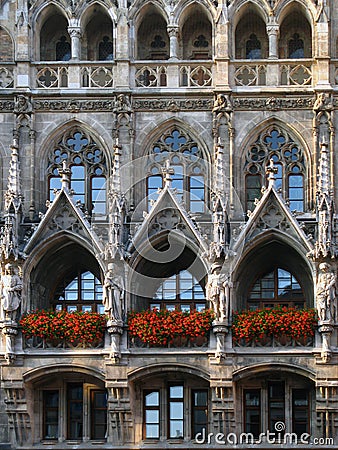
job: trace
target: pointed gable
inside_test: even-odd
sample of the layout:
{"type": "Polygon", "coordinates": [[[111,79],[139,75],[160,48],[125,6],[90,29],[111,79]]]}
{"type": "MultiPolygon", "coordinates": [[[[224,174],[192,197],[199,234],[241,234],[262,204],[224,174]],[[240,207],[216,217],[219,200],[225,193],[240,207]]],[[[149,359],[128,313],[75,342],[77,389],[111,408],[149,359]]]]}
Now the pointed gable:
{"type": "Polygon", "coordinates": [[[299,224],[283,199],[277,192],[273,184],[270,184],[257,204],[256,207],[250,216],[235,245],[235,250],[240,247],[243,243],[247,243],[254,239],[258,235],[268,231],[274,230],[289,237],[291,237],[301,243],[307,252],[312,250],[312,245],[299,224]]]}
{"type": "Polygon", "coordinates": [[[91,242],[91,244],[95,247],[96,251],[101,253],[103,249],[98,237],[93,231],[89,223],[81,209],[80,205],[76,204],[72,197],[69,193],[67,189],[63,188],[56,195],[54,201],[50,204],[48,209],[28,243],[24,250],[27,255],[34,247],[56,234],[61,232],[76,236],[79,236],[91,242]]]}
{"type": "Polygon", "coordinates": [[[141,226],[135,235],[133,241],[134,244],[139,243],[150,238],[155,235],[164,231],[176,231],[182,233],[188,238],[192,239],[203,252],[207,252],[207,246],[204,239],[197,226],[183,206],[177,198],[173,190],[167,185],[166,185],[155,202],[151,210],[146,216],[141,226]]]}

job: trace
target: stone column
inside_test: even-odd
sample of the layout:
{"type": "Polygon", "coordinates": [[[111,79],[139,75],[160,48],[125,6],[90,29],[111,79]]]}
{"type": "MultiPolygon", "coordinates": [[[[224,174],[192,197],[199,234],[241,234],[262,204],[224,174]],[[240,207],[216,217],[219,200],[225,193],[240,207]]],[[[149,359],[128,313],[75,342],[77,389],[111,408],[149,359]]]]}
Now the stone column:
{"type": "Polygon", "coordinates": [[[120,348],[120,342],[121,336],[123,333],[123,322],[121,321],[113,321],[109,320],[107,324],[108,332],[111,338],[111,344],[110,357],[115,363],[119,362],[121,357],[120,348]]]}
{"type": "Polygon", "coordinates": [[[18,326],[16,322],[12,321],[8,320],[10,321],[5,321],[1,324],[2,332],[5,337],[5,358],[8,364],[10,364],[14,361],[16,356],[15,353],[15,337],[17,336],[18,332],[18,326]]]}
{"type": "Polygon", "coordinates": [[[178,34],[179,32],[178,27],[174,26],[170,26],[169,28],[168,26],[168,32],[170,40],[170,60],[177,60],[178,58],[178,34]]]}
{"type": "Polygon", "coordinates": [[[213,322],[213,333],[215,334],[216,340],[216,349],[215,358],[220,362],[222,362],[226,356],[225,345],[225,338],[228,333],[228,328],[225,324],[221,322],[217,321],[213,322]]]}
{"type": "Polygon", "coordinates": [[[82,35],[80,27],[76,26],[72,26],[68,27],[68,32],[71,38],[71,59],[74,60],[79,60],[81,55],[81,39],[82,35]]]}
{"type": "Polygon", "coordinates": [[[267,24],[267,32],[269,40],[269,59],[277,59],[278,57],[278,43],[279,25],[275,23],[274,19],[273,21],[267,24]]]}

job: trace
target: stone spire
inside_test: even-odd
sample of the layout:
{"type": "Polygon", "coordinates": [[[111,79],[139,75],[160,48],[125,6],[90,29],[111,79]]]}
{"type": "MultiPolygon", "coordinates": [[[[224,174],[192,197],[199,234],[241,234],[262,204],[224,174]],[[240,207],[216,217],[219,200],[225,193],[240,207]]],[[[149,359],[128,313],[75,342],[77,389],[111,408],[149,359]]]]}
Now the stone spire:
{"type": "Polygon", "coordinates": [[[273,159],[270,159],[270,164],[271,165],[267,166],[266,171],[268,184],[268,188],[275,188],[275,179],[276,181],[275,174],[279,173],[278,172],[278,168],[274,165],[274,163],[273,159]]]}
{"type": "Polygon", "coordinates": [[[19,256],[19,225],[21,221],[22,213],[22,204],[23,196],[21,190],[20,173],[18,147],[18,143],[16,137],[14,137],[11,149],[11,158],[9,168],[9,172],[7,189],[4,196],[5,202],[5,209],[4,213],[5,223],[1,230],[0,244],[3,264],[5,264],[12,259],[17,260],[19,256]]]}
{"type": "Polygon", "coordinates": [[[215,180],[213,196],[213,241],[211,245],[210,254],[211,261],[218,260],[223,258],[227,255],[227,251],[229,244],[229,223],[226,208],[226,201],[227,203],[226,194],[225,178],[224,159],[224,147],[219,140],[216,148],[215,165],[215,180]]]}
{"type": "Polygon", "coordinates": [[[109,197],[109,237],[105,253],[106,260],[111,261],[115,259],[124,259],[123,242],[123,232],[125,213],[125,199],[121,187],[121,170],[120,166],[121,148],[122,148],[119,144],[117,137],[114,147],[114,158],[112,174],[111,190],[108,195],[109,197]]]}
{"type": "Polygon", "coordinates": [[[66,160],[63,160],[61,169],[58,169],[58,172],[61,177],[61,181],[62,189],[66,190],[68,192],[70,188],[71,176],[71,170],[67,165],[67,164],[66,160]]]}
{"type": "Polygon", "coordinates": [[[334,204],[332,196],[330,176],[329,155],[327,143],[324,138],[320,145],[320,156],[317,189],[317,195],[316,208],[318,227],[318,232],[312,256],[315,261],[319,261],[328,258],[334,258],[336,255],[336,248],[334,240],[334,204]]]}

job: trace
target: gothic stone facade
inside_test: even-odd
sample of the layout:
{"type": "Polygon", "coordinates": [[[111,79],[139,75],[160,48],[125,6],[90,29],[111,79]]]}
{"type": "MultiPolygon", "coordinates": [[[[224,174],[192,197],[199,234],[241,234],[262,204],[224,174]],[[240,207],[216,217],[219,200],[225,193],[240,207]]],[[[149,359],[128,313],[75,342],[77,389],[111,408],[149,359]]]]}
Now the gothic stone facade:
{"type": "Polygon", "coordinates": [[[172,446],[183,449],[208,445],[194,440],[197,430],[212,434],[208,448],[228,447],[241,432],[253,433],[256,444],[260,432],[310,433],[311,438],[297,445],[308,449],[315,438],[323,449],[338,441],[337,242],[335,206],[337,166],[338,4],[333,0],[16,0],[0,0],[0,74],[1,246],[0,443],[5,448],[152,448],[172,446]],[[191,311],[211,307],[216,311],[210,336],[160,347],[144,345],[127,335],[126,314],[153,307],[191,311]],[[270,308],[276,305],[317,308],[319,319],[314,340],[231,341],[233,312],[245,309],[270,308]],[[104,343],[88,348],[23,337],[19,323],[21,315],[37,309],[96,311],[108,314],[104,343]]]}

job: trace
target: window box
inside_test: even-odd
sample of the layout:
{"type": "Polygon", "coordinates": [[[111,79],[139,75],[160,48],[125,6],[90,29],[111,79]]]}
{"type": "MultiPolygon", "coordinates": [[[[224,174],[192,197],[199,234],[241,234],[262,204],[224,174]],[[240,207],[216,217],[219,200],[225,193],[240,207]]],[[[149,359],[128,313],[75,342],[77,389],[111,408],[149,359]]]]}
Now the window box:
{"type": "Polygon", "coordinates": [[[211,324],[214,318],[214,314],[212,310],[194,311],[187,313],[175,310],[171,311],[154,309],[140,312],[130,312],[128,319],[128,330],[132,345],[137,346],[162,347],[174,347],[203,346],[207,340],[207,335],[211,327],[211,324]]]}
{"type": "Polygon", "coordinates": [[[106,326],[106,317],[97,313],[81,312],[75,312],[69,313],[65,311],[54,312],[42,310],[27,314],[22,317],[20,323],[27,347],[40,348],[95,348],[102,346],[104,334],[106,326]]]}
{"type": "Polygon", "coordinates": [[[253,311],[247,310],[235,313],[233,319],[232,330],[233,344],[239,346],[294,346],[298,345],[305,346],[311,345],[317,325],[317,314],[315,309],[301,309],[281,307],[270,309],[258,309],[253,311]]]}

